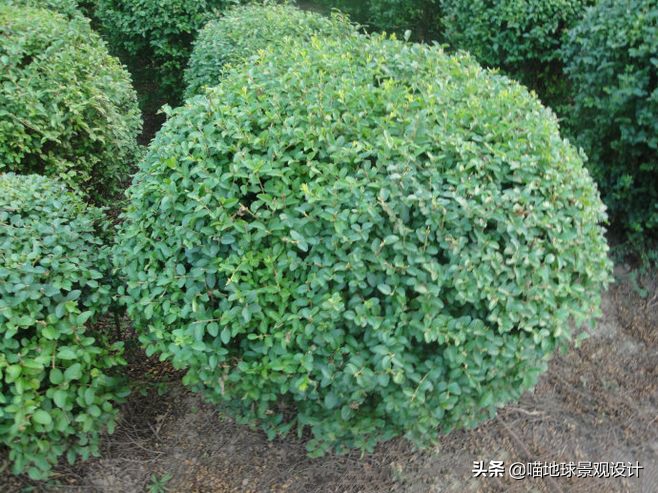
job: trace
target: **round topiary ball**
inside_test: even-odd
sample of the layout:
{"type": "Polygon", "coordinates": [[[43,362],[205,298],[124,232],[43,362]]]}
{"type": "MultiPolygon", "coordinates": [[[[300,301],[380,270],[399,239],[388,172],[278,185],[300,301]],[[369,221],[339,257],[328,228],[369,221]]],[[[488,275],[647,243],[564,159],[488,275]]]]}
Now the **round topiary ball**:
{"type": "Polygon", "coordinates": [[[106,310],[110,302],[109,251],[101,237],[106,226],[100,210],[86,207],[79,197],[67,191],[64,186],[45,176],[0,174],[0,325],[2,332],[0,343],[0,446],[7,448],[14,473],[27,472],[32,479],[41,479],[47,476],[51,467],[64,453],[71,463],[79,456],[85,459],[92,455],[98,455],[99,437],[104,430],[113,431],[117,410],[116,405],[127,393],[122,381],[111,374],[115,366],[124,365],[122,343],[110,344],[106,334],[90,325],[106,310]]]}
{"type": "Polygon", "coordinates": [[[265,49],[283,41],[288,36],[308,41],[313,35],[340,38],[356,31],[356,27],[341,15],[335,14],[330,18],[316,13],[302,10],[290,5],[265,4],[267,5],[249,5],[236,7],[230,10],[223,16],[208,23],[200,32],[194,46],[187,70],[185,71],[186,97],[201,93],[204,87],[212,87],[219,83],[224,72],[232,66],[243,63],[250,57],[265,49]]]}
{"type": "Polygon", "coordinates": [[[597,314],[601,288],[610,277],[602,223],[606,216],[597,191],[577,151],[559,136],[556,118],[519,84],[483,70],[467,55],[447,56],[440,48],[355,35],[336,40],[318,37],[300,45],[285,39],[279,52],[265,52],[242,70],[230,71],[221,84],[175,110],[153,143],[133,183],[115,260],[126,277],[125,302],[149,354],[156,353],[187,372],[184,381],[240,418],[275,434],[308,427],[313,436],[307,446],[313,454],[351,447],[370,449],[378,441],[403,434],[420,445],[436,436],[436,430],[474,425],[534,385],[555,347],[570,339],[570,320],[578,324],[597,314]]]}
{"type": "Polygon", "coordinates": [[[658,233],[658,0],[603,0],[589,10],[583,20],[569,34],[569,40],[564,49],[566,71],[572,83],[574,96],[568,124],[589,157],[589,168],[597,181],[617,227],[636,238],[658,233]]]}
{"type": "Polygon", "coordinates": [[[443,17],[442,22],[445,39],[453,48],[467,50],[482,64],[489,67],[497,67],[537,91],[544,102],[559,106],[568,99],[568,89],[565,84],[560,52],[566,33],[582,16],[587,6],[593,4],[595,0],[504,0],[492,2],[487,0],[441,0],[443,17]]]}
{"type": "Polygon", "coordinates": [[[101,201],[117,192],[135,160],[138,149],[136,138],[141,129],[141,118],[129,75],[116,59],[108,55],[105,45],[89,27],[88,21],[81,16],[68,19],[51,10],[3,5],[0,11],[0,170],[27,174],[34,173],[55,177],[85,192],[90,198],[101,201]]]}

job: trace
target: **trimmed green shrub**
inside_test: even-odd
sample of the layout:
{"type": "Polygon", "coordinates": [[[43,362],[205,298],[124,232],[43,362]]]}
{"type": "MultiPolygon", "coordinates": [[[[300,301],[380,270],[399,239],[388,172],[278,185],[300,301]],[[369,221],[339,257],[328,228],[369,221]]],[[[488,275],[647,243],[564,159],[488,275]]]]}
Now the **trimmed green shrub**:
{"type": "Polygon", "coordinates": [[[116,59],[108,55],[105,45],[89,27],[88,21],[81,16],[69,20],[54,11],[16,6],[0,6],[0,170],[28,174],[33,173],[56,177],[71,186],[80,189],[93,199],[102,201],[117,192],[126,178],[139,150],[136,140],[141,128],[141,118],[129,75],[116,59]]]}
{"type": "Polygon", "coordinates": [[[329,9],[338,9],[348,14],[355,20],[371,30],[402,34],[409,30],[415,40],[429,41],[438,37],[439,11],[439,0],[313,0],[310,4],[329,9]]]}
{"type": "Polygon", "coordinates": [[[481,69],[468,55],[446,56],[439,47],[352,35],[339,39],[317,38],[295,45],[293,38],[283,40],[280,52],[265,51],[246,68],[229,72],[221,84],[173,111],[151,146],[128,193],[130,200],[115,253],[116,266],[127,276],[123,298],[146,350],[187,371],[183,381],[242,420],[262,427],[271,436],[297,428],[310,430],[309,452],[320,455],[330,447],[370,449],[378,441],[404,434],[419,445],[433,438],[437,430],[474,425],[534,385],[554,349],[570,339],[570,320],[578,324],[597,314],[601,288],[610,277],[602,222],[605,209],[578,152],[559,136],[556,118],[520,85],[481,69]]]}
{"type": "Polygon", "coordinates": [[[175,106],[180,102],[184,90],[183,73],[192,49],[192,44],[197,32],[211,17],[217,15],[214,9],[220,9],[229,3],[235,3],[228,0],[98,0],[96,12],[101,28],[111,47],[129,66],[148,98],[154,98],[161,103],[166,102],[175,106]]]}
{"type": "Polygon", "coordinates": [[[241,63],[261,50],[280,42],[286,36],[294,36],[308,40],[314,35],[333,37],[341,37],[355,31],[355,27],[341,16],[335,15],[331,18],[315,13],[300,10],[293,6],[273,4],[242,6],[231,9],[222,17],[208,23],[200,32],[191,56],[188,68],[185,73],[185,79],[187,86],[186,97],[202,92],[204,86],[213,86],[218,84],[224,71],[230,66],[241,63]]]}
{"type": "Polygon", "coordinates": [[[93,29],[96,29],[95,20],[95,8],[97,0],[4,0],[5,4],[27,7],[48,9],[53,10],[69,18],[73,18],[83,16],[90,20],[93,29]]]}
{"type": "Polygon", "coordinates": [[[568,88],[565,84],[560,54],[560,48],[567,32],[582,16],[587,6],[592,4],[595,0],[502,0],[498,1],[484,0],[442,0],[442,26],[445,39],[453,48],[467,50],[482,64],[489,67],[497,67],[537,91],[543,101],[552,105],[561,105],[568,96],[568,88]]]}
{"type": "Polygon", "coordinates": [[[564,52],[567,73],[573,86],[573,105],[568,122],[579,143],[586,151],[593,176],[598,182],[616,225],[622,230],[635,236],[658,231],[658,0],[601,0],[570,33],[564,52]]]}
{"type": "Polygon", "coordinates": [[[81,11],[79,9],[77,0],[4,0],[5,4],[23,7],[41,8],[53,10],[69,18],[72,18],[81,15],[81,11]]]}
{"type": "Polygon", "coordinates": [[[46,478],[51,467],[64,453],[71,463],[80,455],[83,459],[98,454],[99,436],[104,429],[113,430],[117,411],[115,406],[127,393],[120,379],[111,375],[113,367],[124,364],[122,343],[111,344],[103,332],[92,329],[90,324],[107,309],[111,298],[108,277],[110,264],[108,250],[101,239],[102,230],[106,228],[101,210],[86,207],[79,197],[65,189],[64,185],[43,176],[0,174],[0,325],[2,332],[0,343],[0,447],[7,447],[14,474],[26,472],[34,479],[46,478]]]}

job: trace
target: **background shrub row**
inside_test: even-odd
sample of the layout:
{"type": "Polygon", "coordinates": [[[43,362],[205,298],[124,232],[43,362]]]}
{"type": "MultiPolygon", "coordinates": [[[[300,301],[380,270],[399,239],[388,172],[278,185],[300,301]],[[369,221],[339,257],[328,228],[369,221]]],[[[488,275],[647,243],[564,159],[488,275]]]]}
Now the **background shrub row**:
{"type": "Polygon", "coordinates": [[[324,10],[337,9],[348,14],[353,20],[362,24],[370,30],[381,31],[402,34],[409,29],[416,41],[430,41],[437,38],[440,32],[440,0],[316,0],[307,3],[324,10]]]}
{"type": "Polygon", "coordinates": [[[184,87],[183,76],[196,34],[210,18],[218,15],[228,5],[235,3],[228,0],[98,0],[95,12],[102,30],[116,54],[120,56],[136,76],[138,83],[147,97],[143,102],[144,106],[167,103],[176,106],[182,101],[184,87]]]}
{"type": "Polygon", "coordinates": [[[628,232],[636,240],[658,230],[658,0],[600,0],[596,7],[588,10],[584,18],[570,33],[564,48],[566,71],[572,84],[573,97],[567,121],[569,132],[589,156],[589,167],[600,188],[617,227],[628,232]]]}
{"type": "MultiPolygon", "coordinates": [[[[447,42],[451,49],[468,50],[483,65],[501,70],[535,90],[544,103],[552,107],[564,120],[563,127],[572,140],[585,149],[589,157],[588,165],[602,190],[616,232],[636,239],[656,232],[656,192],[655,95],[656,63],[650,54],[655,53],[656,1],[627,0],[616,2],[608,0],[506,0],[499,2],[448,0],[318,0],[310,4],[327,9],[338,8],[347,12],[369,29],[394,31],[401,34],[408,30],[415,40],[447,42]],[[617,80],[627,69],[635,72],[617,80]],[[606,70],[597,70],[602,62],[606,70]]],[[[291,8],[269,6],[271,25],[265,30],[253,10],[239,10],[228,15],[224,23],[215,21],[204,31],[189,65],[185,82],[183,76],[196,34],[207,21],[226,12],[233,2],[213,0],[150,2],[143,0],[100,0],[93,14],[114,50],[131,68],[143,95],[142,107],[152,114],[164,102],[180,104],[187,84],[187,96],[196,93],[200,84],[212,84],[213,77],[218,82],[219,70],[234,51],[239,58],[248,49],[269,46],[299,22],[298,33],[307,24],[306,33],[328,28],[328,22],[319,16],[305,15],[291,8]],[[244,30],[259,25],[258,34],[253,37],[244,30]]],[[[50,0],[43,2],[66,12],[73,11],[74,0],[50,0]]],[[[335,26],[325,33],[330,36],[340,35],[335,26]]]]}
{"type": "Polygon", "coordinates": [[[553,106],[562,104],[568,95],[568,87],[564,73],[560,50],[566,35],[582,16],[587,6],[593,4],[596,0],[504,0],[492,2],[487,0],[442,0],[442,32],[447,42],[453,47],[469,51],[484,66],[501,69],[537,92],[545,103],[553,106]]]}

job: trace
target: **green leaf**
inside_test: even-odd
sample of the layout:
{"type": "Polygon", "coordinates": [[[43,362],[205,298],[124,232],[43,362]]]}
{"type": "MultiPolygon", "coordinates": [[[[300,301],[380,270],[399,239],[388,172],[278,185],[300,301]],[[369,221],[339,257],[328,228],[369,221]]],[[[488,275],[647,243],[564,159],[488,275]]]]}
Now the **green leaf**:
{"type": "Polygon", "coordinates": [[[66,402],[68,395],[67,391],[61,390],[57,390],[53,395],[53,400],[55,404],[59,407],[63,409],[66,407],[66,402]]]}
{"type": "Polygon", "coordinates": [[[37,410],[33,415],[33,419],[36,423],[47,426],[51,424],[52,423],[52,419],[49,413],[43,410],[37,410]]]}
{"type": "Polygon", "coordinates": [[[84,392],[84,397],[86,405],[89,406],[93,404],[95,399],[95,393],[93,389],[91,388],[87,388],[84,392]]]}
{"type": "Polygon", "coordinates": [[[75,363],[66,369],[64,373],[64,377],[66,381],[76,380],[81,378],[82,374],[82,368],[80,363],[75,363]]]}
{"type": "Polygon", "coordinates": [[[388,284],[383,283],[379,283],[377,287],[379,291],[383,293],[385,295],[389,295],[392,293],[392,289],[391,288],[388,284]]]}
{"type": "Polygon", "coordinates": [[[59,349],[58,353],[57,354],[57,358],[63,360],[72,360],[77,359],[77,356],[74,350],[70,348],[66,347],[59,349]]]}
{"type": "Polygon", "coordinates": [[[85,324],[93,314],[93,312],[91,311],[84,311],[77,316],[76,321],[77,325],[81,326],[85,324]]]}
{"type": "Polygon", "coordinates": [[[338,403],[339,402],[336,396],[333,392],[330,392],[325,396],[324,401],[324,405],[329,409],[333,409],[338,403]]]}
{"type": "Polygon", "coordinates": [[[66,313],[66,309],[65,302],[61,302],[56,306],[55,310],[55,314],[59,319],[64,318],[64,317],[66,313]]]}
{"type": "Polygon", "coordinates": [[[353,414],[353,413],[352,409],[347,405],[343,405],[341,409],[341,418],[346,421],[350,419],[353,414]]]}
{"type": "Polygon", "coordinates": [[[58,385],[63,382],[63,374],[61,370],[57,368],[54,368],[50,370],[50,382],[55,385],[58,385]]]}
{"type": "Polygon", "coordinates": [[[22,368],[18,365],[11,365],[5,370],[6,374],[14,380],[18,378],[22,372],[22,368]]]}
{"type": "Polygon", "coordinates": [[[47,326],[41,330],[42,335],[47,339],[51,340],[55,340],[59,337],[59,332],[55,327],[51,326],[47,326]]]}
{"type": "Polygon", "coordinates": [[[483,408],[485,408],[491,406],[493,402],[493,393],[490,391],[486,391],[483,395],[479,402],[479,406],[483,408]]]}
{"type": "Polygon", "coordinates": [[[242,309],[242,315],[243,319],[247,324],[251,319],[251,313],[248,306],[244,306],[242,309]]]}
{"type": "Polygon", "coordinates": [[[447,388],[448,390],[451,394],[460,395],[461,393],[461,389],[459,385],[455,382],[453,382],[449,384],[447,388]]]}

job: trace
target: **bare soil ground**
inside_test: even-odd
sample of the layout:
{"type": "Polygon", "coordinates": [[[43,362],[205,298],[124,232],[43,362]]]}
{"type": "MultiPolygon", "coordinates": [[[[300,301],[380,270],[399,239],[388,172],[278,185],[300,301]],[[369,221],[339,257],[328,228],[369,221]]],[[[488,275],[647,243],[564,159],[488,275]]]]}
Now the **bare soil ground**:
{"type": "Polygon", "coordinates": [[[121,493],[148,492],[154,476],[172,475],[162,491],[188,493],[260,492],[339,493],[512,492],[627,492],[658,493],[658,279],[655,272],[643,279],[647,294],[641,298],[623,267],[615,269],[619,281],[611,287],[603,302],[604,316],[592,334],[580,347],[556,356],[535,390],[524,395],[520,401],[502,408],[496,418],[472,430],[454,432],[442,437],[437,448],[418,452],[401,439],[382,444],[373,454],[330,455],[320,459],[306,458],[303,441],[291,438],[269,442],[263,434],[235,424],[179,384],[180,376],[168,366],[136,355],[130,373],[144,382],[145,395],[135,393],[125,407],[116,433],[105,440],[102,458],[59,468],[49,485],[37,484],[23,478],[0,476],[0,492],[29,491],[121,493]],[[640,478],[577,479],[573,478],[524,479],[472,477],[474,460],[516,462],[640,461],[640,478]],[[166,395],[157,396],[155,382],[170,381],[166,395]]]}

